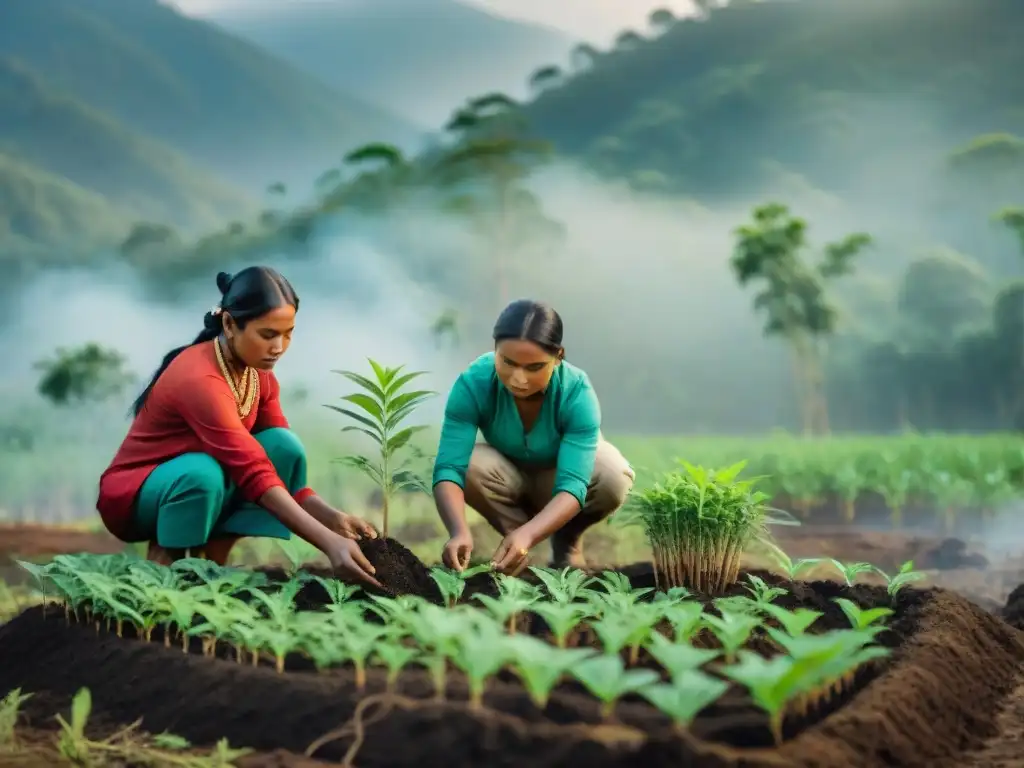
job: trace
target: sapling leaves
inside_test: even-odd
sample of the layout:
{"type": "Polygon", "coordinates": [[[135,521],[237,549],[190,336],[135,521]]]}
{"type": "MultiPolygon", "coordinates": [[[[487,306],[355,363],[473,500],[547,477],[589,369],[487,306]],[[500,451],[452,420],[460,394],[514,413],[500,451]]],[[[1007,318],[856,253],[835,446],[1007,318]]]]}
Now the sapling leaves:
{"type": "Polygon", "coordinates": [[[440,566],[434,566],[430,571],[430,575],[440,591],[447,607],[453,607],[457,604],[465,589],[467,578],[492,570],[489,564],[482,564],[461,572],[440,566]]]}
{"type": "Polygon", "coordinates": [[[656,707],[670,717],[677,728],[682,729],[688,727],[699,713],[720,698],[728,688],[728,683],[692,668],[682,668],[669,683],[655,683],[639,688],[637,692],[648,700],[656,707]]]}
{"type": "Polygon", "coordinates": [[[560,570],[535,566],[529,566],[529,570],[539,578],[544,585],[551,599],[560,603],[572,602],[583,596],[590,584],[594,583],[594,579],[581,570],[569,567],[560,570]]]}
{"type": "Polygon", "coordinates": [[[342,431],[355,431],[368,437],[377,447],[377,456],[352,455],[341,458],[341,462],[366,474],[381,490],[383,497],[383,536],[387,539],[389,532],[389,511],[391,500],[400,489],[422,489],[423,485],[407,467],[409,459],[400,460],[397,455],[424,426],[401,427],[402,423],[419,405],[437,393],[426,390],[405,391],[405,387],[425,372],[402,373],[404,366],[386,367],[369,358],[373,378],[351,371],[336,371],[360,387],[364,391],[342,396],[342,400],[355,407],[326,405],[355,423],[344,427],[342,431]]]}
{"type": "Polygon", "coordinates": [[[622,697],[659,681],[658,673],[649,669],[627,669],[621,657],[617,655],[602,654],[579,662],[572,667],[573,674],[601,703],[601,716],[607,719],[613,715],[615,703],[622,697]]]}
{"type": "Polygon", "coordinates": [[[669,622],[673,629],[675,642],[679,643],[688,642],[701,627],[704,613],[704,606],[696,601],[683,601],[663,608],[662,613],[665,619],[669,622]]]}
{"type": "Polygon", "coordinates": [[[537,638],[526,635],[519,635],[508,639],[507,645],[514,673],[519,677],[535,705],[542,709],[546,706],[551,693],[568,670],[584,659],[592,656],[596,653],[591,649],[564,649],[554,647],[537,638]]]}
{"type": "Polygon", "coordinates": [[[876,570],[874,566],[866,562],[845,563],[833,558],[829,558],[829,560],[841,574],[847,586],[853,586],[858,575],[876,570]]]}
{"type": "Polygon", "coordinates": [[[913,570],[913,561],[907,561],[901,565],[899,571],[892,577],[888,576],[885,572],[878,568],[873,568],[887,581],[887,592],[891,598],[895,598],[898,593],[909,584],[927,578],[925,573],[913,570]]]}
{"type": "Polygon", "coordinates": [[[798,608],[794,610],[788,610],[770,603],[760,606],[761,610],[769,616],[777,621],[789,635],[798,635],[804,633],[816,620],[822,616],[822,612],[804,608],[798,608]]]}
{"type": "Polygon", "coordinates": [[[742,612],[733,612],[723,611],[720,618],[708,613],[704,616],[703,621],[714,634],[725,652],[726,658],[731,660],[739,649],[747,642],[754,630],[763,624],[759,617],[742,612]]]}
{"type": "Polygon", "coordinates": [[[865,629],[878,623],[895,613],[891,608],[883,607],[864,609],[852,601],[846,598],[839,597],[832,599],[843,611],[854,629],[865,629]]]}
{"type": "Polygon", "coordinates": [[[590,613],[586,606],[575,603],[543,602],[537,602],[529,606],[530,610],[542,618],[547,625],[553,636],[557,647],[565,648],[570,635],[590,613]]]}
{"type": "Polygon", "coordinates": [[[662,668],[666,670],[673,679],[685,672],[697,669],[721,655],[720,650],[697,648],[687,643],[674,642],[659,633],[653,633],[648,640],[646,645],[647,649],[662,668]]]}

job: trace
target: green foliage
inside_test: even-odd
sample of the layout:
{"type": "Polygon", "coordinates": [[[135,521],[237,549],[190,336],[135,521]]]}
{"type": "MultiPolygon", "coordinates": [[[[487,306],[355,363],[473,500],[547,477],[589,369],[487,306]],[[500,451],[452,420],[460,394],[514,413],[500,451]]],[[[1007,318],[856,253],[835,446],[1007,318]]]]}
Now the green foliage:
{"type": "Polygon", "coordinates": [[[417,432],[424,430],[426,426],[402,426],[407,417],[426,400],[437,393],[431,391],[408,389],[408,385],[425,372],[402,373],[404,366],[385,367],[370,358],[373,379],[352,371],[335,371],[358,385],[363,391],[341,397],[356,408],[331,405],[326,406],[356,423],[343,428],[342,432],[353,431],[369,437],[379,448],[376,456],[353,455],[344,457],[338,461],[360,471],[370,478],[383,494],[383,534],[386,539],[389,531],[389,506],[394,494],[409,490],[418,490],[429,493],[426,481],[411,470],[409,457],[399,459],[399,455],[417,432]]]}
{"type": "Polygon", "coordinates": [[[74,349],[58,349],[54,358],[37,362],[35,366],[42,374],[37,388],[41,395],[59,406],[90,401],[102,401],[119,394],[135,380],[135,376],[124,368],[127,359],[118,351],[105,348],[95,343],[89,343],[74,349]]]}
{"type": "Polygon", "coordinates": [[[881,104],[890,98],[928,110],[956,135],[977,135],[994,127],[1024,133],[1012,73],[1024,67],[1024,58],[1015,32],[1021,24],[1019,8],[996,0],[867,0],[852,4],[841,0],[800,0],[796,2],[730,3],[724,7],[706,8],[699,18],[659,19],[658,34],[647,38],[626,34],[607,52],[580,45],[572,55],[574,74],[556,86],[544,89],[526,109],[531,124],[564,152],[617,178],[630,178],[636,172],[657,169],[665,175],[671,190],[707,199],[746,193],[776,181],[779,163],[820,189],[843,190],[892,157],[904,157],[907,146],[936,133],[922,132],[919,118],[898,124],[878,117],[888,113],[881,104]],[[660,105],[661,120],[640,122],[635,119],[644,105],[660,105]],[[606,154],[606,139],[618,140],[618,152],[606,154]],[[880,94],[877,100],[863,98],[860,94],[880,94]]]}
{"type": "MultiPolygon", "coordinates": [[[[441,607],[415,595],[361,599],[357,589],[339,587],[331,580],[301,572],[285,583],[271,584],[265,574],[223,567],[204,560],[182,560],[169,567],[127,556],[63,555],[46,564],[21,563],[45,593],[63,608],[65,622],[82,622],[121,636],[130,625],[144,643],[159,629],[167,646],[176,640],[185,654],[199,647],[206,658],[226,647],[255,667],[267,659],[280,675],[286,673],[289,657],[299,653],[311,659],[319,672],[351,666],[357,691],[366,691],[368,667],[384,667],[389,690],[409,665],[425,666],[433,680],[436,700],[447,698],[449,675],[458,671],[468,684],[470,708],[484,708],[487,684],[507,670],[519,677],[537,708],[545,708],[553,691],[563,680],[579,683],[598,700],[603,718],[610,719],[619,700],[638,693],[683,728],[729,687],[718,675],[746,687],[754,703],[769,712],[778,739],[785,714],[805,708],[809,698],[836,685],[866,664],[889,654],[872,640],[884,629],[882,614],[850,613],[852,629],[815,633],[810,628],[819,612],[800,609],[791,612],[764,602],[741,608],[716,601],[717,616],[678,590],[661,594],[651,603],[640,600],[649,590],[632,588],[623,573],[609,572],[578,590],[571,603],[555,602],[518,578],[497,576],[501,596],[489,599],[487,611],[457,603],[463,581],[459,575],[445,573],[448,607],[441,607]],[[541,636],[516,633],[514,614],[526,607],[561,624],[560,642],[554,646],[541,636]],[[300,611],[294,599],[310,580],[324,587],[332,600],[325,611],[300,611]],[[766,634],[782,652],[767,659],[743,648],[756,635],[766,634]],[[598,639],[594,648],[571,647],[565,638],[585,622],[598,639]],[[707,630],[719,647],[695,648],[689,641],[698,628],[707,630]],[[660,632],[663,619],[675,627],[675,642],[660,632]],[[655,663],[640,665],[639,648],[648,650],[655,663]]],[[[62,720],[69,755],[82,760],[91,746],[83,735],[90,704],[84,694],[73,705],[71,723],[62,720]]],[[[581,582],[565,574],[564,583],[581,582]]]]}
{"type": "Polygon", "coordinates": [[[762,534],[767,515],[765,503],[769,496],[753,489],[754,480],[741,480],[737,477],[746,465],[745,461],[717,470],[711,470],[682,461],[683,472],[670,473],[651,487],[634,494],[627,503],[623,519],[641,524],[653,549],[656,572],[660,588],[682,587],[714,593],[723,591],[736,582],[743,550],[762,534]]]}

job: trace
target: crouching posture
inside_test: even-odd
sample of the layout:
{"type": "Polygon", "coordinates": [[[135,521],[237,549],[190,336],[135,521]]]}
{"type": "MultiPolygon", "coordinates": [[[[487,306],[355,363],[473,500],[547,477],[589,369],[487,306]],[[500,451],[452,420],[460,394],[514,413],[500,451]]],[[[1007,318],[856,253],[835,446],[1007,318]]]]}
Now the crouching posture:
{"type": "Polygon", "coordinates": [[[550,537],[554,566],[585,567],[581,538],[585,531],[621,507],[633,485],[634,473],[621,453],[601,436],[600,404],[585,372],[564,361],[562,320],[552,308],[536,302],[524,300],[513,303],[502,312],[494,328],[495,350],[478,358],[458,377],[448,398],[433,477],[435,503],[450,536],[442,555],[445,565],[462,571],[468,564],[474,543],[464,515],[467,503],[504,537],[492,559],[497,570],[516,574],[525,566],[530,550],[550,537]],[[477,443],[478,429],[486,442],[477,443]]]}
{"type": "Polygon", "coordinates": [[[107,530],[125,542],[149,541],[149,559],[166,564],[182,557],[206,557],[223,565],[235,541],[247,536],[289,539],[294,533],[324,552],[338,576],[377,585],[356,540],[377,535],[370,524],[335,509],[306,486],[307,464],[305,451],[281,410],[278,381],[272,370],[291,342],[299,300],[289,282],[270,268],[250,267],[232,277],[222,272],[217,278],[223,301],[205,316],[204,328],[191,345],[170,351],[134,405],[134,420],[113,461],[101,477],[97,507],[107,530]]]}

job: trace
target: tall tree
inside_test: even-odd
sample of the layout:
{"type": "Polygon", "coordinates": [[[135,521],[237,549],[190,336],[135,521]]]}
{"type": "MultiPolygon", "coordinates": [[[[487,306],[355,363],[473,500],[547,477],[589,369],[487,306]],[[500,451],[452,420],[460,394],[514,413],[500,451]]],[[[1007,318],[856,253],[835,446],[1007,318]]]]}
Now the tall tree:
{"type": "Polygon", "coordinates": [[[530,135],[518,104],[505,95],[495,93],[470,101],[452,117],[446,128],[453,141],[452,145],[438,156],[431,174],[448,192],[446,209],[467,218],[493,254],[499,301],[504,305],[508,300],[508,266],[511,259],[529,247],[557,241],[563,233],[562,225],[546,215],[538,198],[525,186],[525,182],[534,170],[548,160],[552,151],[551,144],[530,135]]]}
{"type": "Polygon", "coordinates": [[[777,203],[771,203],[754,209],[752,223],[741,226],[735,231],[737,242],[731,265],[741,286],[756,281],[763,286],[754,299],[754,309],[765,314],[764,334],[782,338],[790,348],[803,428],[806,434],[828,434],[829,423],[823,361],[826,340],[835,332],[839,312],[826,292],[826,282],[852,272],[854,258],[872,241],[866,234],[856,234],[825,246],[822,259],[816,264],[809,263],[803,256],[808,247],[806,221],[791,215],[787,206],[777,203]]]}
{"type": "Polygon", "coordinates": [[[105,348],[96,343],[88,343],[80,347],[71,349],[58,348],[54,357],[37,362],[34,367],[41,372],[38,388],[39,393],[56,405],[65,405],[75,402],[99,402],[120,394],[134,379],[134,375],[125,369],[126,359],[119,351],[105,348]]]}

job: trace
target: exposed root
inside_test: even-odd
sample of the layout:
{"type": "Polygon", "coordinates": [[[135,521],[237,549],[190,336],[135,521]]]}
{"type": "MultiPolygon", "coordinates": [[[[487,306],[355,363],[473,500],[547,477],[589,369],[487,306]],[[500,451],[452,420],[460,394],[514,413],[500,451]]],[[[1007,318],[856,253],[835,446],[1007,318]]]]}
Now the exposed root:
{"type": "Polygon", "coordinates": [[[613,724],[585,724],[557,725],[553,723],[529,723],[518,717],[490,709],[471,710],[468,703],[414,699],[391,693],[373,694],[361,700],[355,709],[352,718],[343,725],[314,741],[303,754],[310,758],[326,744],[352,736],[353,741],[340,763],[344,768],[355,768],[354,760],[364,741],[367,727],[386,718],[395,709],[411,711],[427,708],[440,709],[470,715],[480,720],[489,727],[504,726],[524,740],[531,736],[545,736],[560,739],[566,746],[585,741],[595,741],[609,748],[637,749],[647,738],[647,734],[629,726],[613,724]],[[376,705],[380,706],[367,717],[367,711],[376,705]]]}

